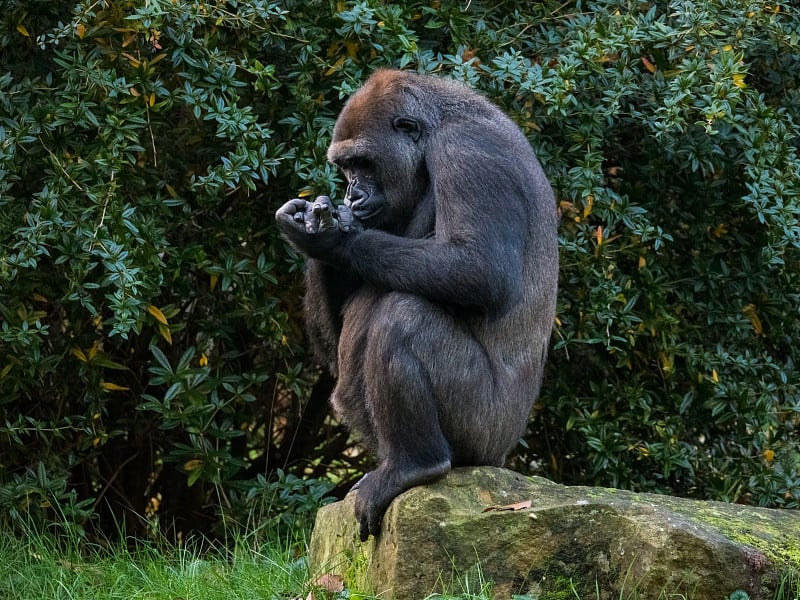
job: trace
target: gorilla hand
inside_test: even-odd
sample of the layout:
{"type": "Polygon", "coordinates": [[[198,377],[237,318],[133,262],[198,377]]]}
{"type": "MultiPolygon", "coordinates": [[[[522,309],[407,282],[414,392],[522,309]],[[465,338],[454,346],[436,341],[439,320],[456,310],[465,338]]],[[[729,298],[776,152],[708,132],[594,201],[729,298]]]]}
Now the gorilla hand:
{"type": "Polygon", "coordinates": [[[355,219],[351,209],[345,205],[340,205],[336,207],[332,204],[329,197],[325,196],[318,196],[311,205],[311,211],[314,216],[310,219],[306,220],[306,228],[309,233],[314,233],[321,231],[339,230],[344,233],[348,233],[352,230],[359,231],[363,229],[361,223],[355,219]],[[316,228],[310,227],[309,222],[315,222],[316,228]]]}
{"type": "Polygon", "coordinates": [[[276,213],[276,221],[282,233],[297,250],[313,258],[322,258],[344,240],[345,234],[362,229],[354,219],[351,210],[345,206],[334,207],[328,196],[319,196],[312,203],[302,199],[292,199],[281,207],[276,213]]]}
{"type": "Polygon", "coordinates": [[[305,222],[306,230],[309,234],[313,234],[324,231],[335,231],[339,230],[339,224],[336,215],[336,211],[328,196],[318,196],[308,209],[307,207],[305,222]]]}

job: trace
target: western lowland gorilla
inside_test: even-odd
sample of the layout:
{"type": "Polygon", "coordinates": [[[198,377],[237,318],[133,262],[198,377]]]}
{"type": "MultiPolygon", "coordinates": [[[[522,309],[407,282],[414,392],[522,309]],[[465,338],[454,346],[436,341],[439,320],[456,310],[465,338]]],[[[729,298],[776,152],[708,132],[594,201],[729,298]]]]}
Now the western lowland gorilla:
{"type": "Polygon", "coordinates": [[[554,194],[526,137],[500,109],[466,86],[446,79],[381,69],[348,100],[335,125],[327,159],[338,166],[348,181],[344,204],[335,208],[328,197],[289,200],[276,214],[279,229],[295,249],[307,256],[305,312],[310,342],[338,380],[331,399],[336,414],[378,458],[378,466],[356,484],[356,512],[362,540],[379,533],[381,520],[390,502],[404,490],[436,480],[458,465],[501,465],[523,432],[540,387],[555,310],[558,271],[557,218],[554,194]]]}

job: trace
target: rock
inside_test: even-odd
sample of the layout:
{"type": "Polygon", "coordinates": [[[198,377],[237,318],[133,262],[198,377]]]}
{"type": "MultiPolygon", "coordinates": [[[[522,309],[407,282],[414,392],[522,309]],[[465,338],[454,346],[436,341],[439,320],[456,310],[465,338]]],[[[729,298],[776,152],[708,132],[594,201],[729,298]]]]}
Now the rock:
{"type": "Polygon", "coordinates": [[[752,600],[772,600],[781,581],[791,569],[800,569],[800,513],[597,488],[560,486],[541,478],[529,478],[504,469],[483,467],[457,469],[440,482],[408,490],[394,501],[387,512],[379,538],[359,543],[352,495],[319,511],[311,541],[310,562],[313,575],[337,574],[351,591],[379,594],[399,600],[421,600],[433,592],[476,593],[484,581],[491,585],[491,597],[572,598],[576,596],[607,599],[625,597],[656,598],[680,594],[694,598],[725,599],[736,590],[744,590],[752,600]],[[531,500],[531,508],[482,512],[488,507],[498,507],[531,500]]]}

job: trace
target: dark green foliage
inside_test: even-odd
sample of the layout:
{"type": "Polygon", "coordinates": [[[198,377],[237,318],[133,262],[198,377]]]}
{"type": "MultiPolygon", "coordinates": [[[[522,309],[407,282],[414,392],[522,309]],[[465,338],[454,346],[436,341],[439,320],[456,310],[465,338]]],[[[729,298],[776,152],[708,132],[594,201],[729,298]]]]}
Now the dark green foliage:
{"type": "Polygon", "coordinates": [[[800,504],[800,371],[800,198],[800,14],[787,3],[745,0],[658,2],[306,2],[147,0],[69,2],[5,0],[0,17],[0,511],[7,517],[41,512],[49,519],[57,506],[77,521],[89,510],[107,530],[124,517],[129,531],[149,531],[153,525],[208,531],[221,517],[246,520],[254,499],[273,495],[272,508],[309,510],[320,501],[320,489],[277,473],[321,477],[335,460],[342,488],[364,463],[361,456],[342,459],[348,437],[326,418],[327,377],[318,381],[301,334],[299,259],[291,255],[272,225],[274,209],[296,194],[337,193],[338,176],[324,161],[331,127],[344,98],[375,68],[389,65],[445,74],[470,82],[500,104],[528,132],[557,191],[563,219],[561,298],[548,378],[527,442],[511,465],[571,483],[592,483],[789,507],[800,504]]]}

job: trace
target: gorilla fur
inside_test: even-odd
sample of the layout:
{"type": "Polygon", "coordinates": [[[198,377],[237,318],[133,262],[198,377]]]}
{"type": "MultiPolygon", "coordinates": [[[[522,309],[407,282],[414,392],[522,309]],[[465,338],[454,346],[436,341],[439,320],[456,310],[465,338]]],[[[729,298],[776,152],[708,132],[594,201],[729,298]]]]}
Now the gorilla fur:
{"type": "Polygon", "coordinates": [[[318,355],[338,378],[331,401],[338,417],[377,455],[378,465],[357,484],[356,511],[362,540],[379,533],[382,516],[393,498],[408,488],[436,480],[458,465],[501,465],[525,429],[530,410],[539,393],[555,309],[558,270],[557,219],[554,194],[526,137],[500,109],[472,90],[454,81],[393,70],[377,71],[346,103],[335,125],[327,159],[338,166],[349,182],[343,206],[334,207],[324,195],[313,203],[298,199],[287,202],[275,216],[286,239],[307,258],[305,310],[309,336],[318,355]]]}

